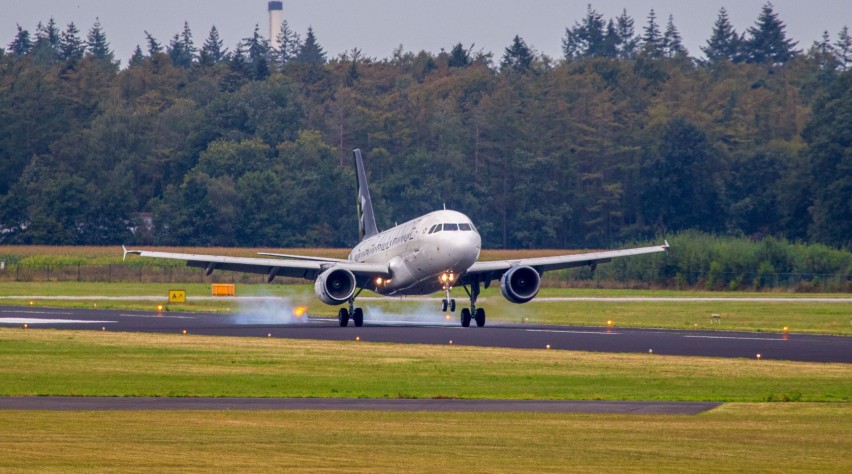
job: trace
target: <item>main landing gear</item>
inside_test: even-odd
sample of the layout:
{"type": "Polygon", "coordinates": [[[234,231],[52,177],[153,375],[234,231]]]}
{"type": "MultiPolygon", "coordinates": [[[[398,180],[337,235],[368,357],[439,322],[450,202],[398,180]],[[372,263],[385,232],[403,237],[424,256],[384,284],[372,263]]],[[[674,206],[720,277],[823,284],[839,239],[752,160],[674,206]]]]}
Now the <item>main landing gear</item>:
{"type": "Polygon", "coordinates": [[[354,299],[359,295],[363,288],[348,300],[348,308],[341,308],[338,313],[339,327],[347,327],[350,319],[351,318],[356,327],[363,327],[364,315],[362,308],[354,308],[354,299]]]}
{"type": "MultiPolygon", "coordinates": [[[[470,300],[470,308],[463,308],[460,313],[460,322],[463,327],[469,327],[472,319],[476,322],[477,327],[484,327],[486,320],[485,310],[481,308],[476,308],[476,301],[480,292],[480,283],[478,279],[473,279],[470,284],[470,291],[466,285],[462,285],[470,300]]],[[[450,299],[450,291],[454,277],[452,274],[443,274],[440,279],[444,285],[444,289],[446,292],[446,298],[442,300],[442,311],[446,312],[448,307],[452,313],[455,311],[456,303],[455,299],[450,299]]]]}

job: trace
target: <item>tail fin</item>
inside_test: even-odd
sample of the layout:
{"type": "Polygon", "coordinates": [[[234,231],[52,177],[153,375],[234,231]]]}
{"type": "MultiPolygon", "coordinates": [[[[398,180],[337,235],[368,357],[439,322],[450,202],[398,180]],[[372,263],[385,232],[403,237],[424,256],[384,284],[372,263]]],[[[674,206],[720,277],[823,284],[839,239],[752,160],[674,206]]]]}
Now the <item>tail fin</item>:
{"type": "Polygon", "coordinates": [[[367,183],[363,162],[361,155],[360,149],[355,149],[353,152],[356,169],[357,180],[358,184],[357,209],[357,213],[359,224],[359,241],[378,233],[373,210],[372,203],[367,183]]]}

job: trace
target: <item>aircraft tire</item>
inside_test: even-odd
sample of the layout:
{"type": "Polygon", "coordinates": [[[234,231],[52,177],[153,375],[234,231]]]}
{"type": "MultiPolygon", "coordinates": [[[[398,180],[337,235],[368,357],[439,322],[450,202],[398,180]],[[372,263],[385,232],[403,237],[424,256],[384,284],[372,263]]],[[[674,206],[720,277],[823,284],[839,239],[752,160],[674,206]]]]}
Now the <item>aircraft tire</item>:
{"type": "Polygon", "coordinates": [[[470,309],[464,307],[461,311],[461,323],[462,327],[468,327],[470,326],[471,318],[471,313],[470,309]]]}
{"type": "Polygon", "coordinates": [[[355,308],[354,313],[352,318],[356,327],[362,327],[363,325],[364,320],[364,316],[362,308],[355,308]]]}
{"type": "Polygon", "coordinates": [[[340,327],[346,327],[348,326],[349,318],[349,313],[347,309],[346,308],[342,308],[339,310],[338,317],[340,327]]]}
{"type": "Polygon", "coordinates": [[[455,312],[456,308],[456,301],[455,299],[451,299],[450,302],[450,312],[455,312]]]}
{"type": "Polygon", "coordinates": [[[446,312],[448,308],[448,303],[446,299],[442,299],[441,308],[442,308],[441,310],[442,312],[446,312]]]}
{"type": "Polygon", "coordinates": [[[482,308],[477,308],[475,316],[475,319],[477,327],[484,327],[486,321],[485,310],[482,308]]]}

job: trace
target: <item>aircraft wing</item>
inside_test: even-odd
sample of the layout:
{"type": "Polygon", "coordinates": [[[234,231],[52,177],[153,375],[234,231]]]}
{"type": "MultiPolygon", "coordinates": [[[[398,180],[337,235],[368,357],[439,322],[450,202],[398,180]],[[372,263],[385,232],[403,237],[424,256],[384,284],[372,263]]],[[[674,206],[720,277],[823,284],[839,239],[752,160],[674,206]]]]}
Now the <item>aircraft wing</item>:
{"type": "Polygon", "coordinates": [[[546,257],[510,260],[475,262],[462,277],[463,281],[467,282],[475,279],[484,282],[499,278],[508,270],[517,266],[528,266],[533,268],[540,274],[547,271],[583,266],[595,267],[597,264],[609,262],[615,258],[661,252],[665,251],[670,247],[666,241],[663,245],[628,249],[546,257]]]}
{"type": "Polygon", "coordinates": [[[187,266],[205,269],[208,276],[215,270],[224,270],[267,275],[268,281],[272,281],[277,276],[299,278],[314,280],[321,273],[327,269],[334,267],[343,268],[350,271],[360,280],[368,280],[378,276],[389,277],[389,270],[386,265],[362,263],[332,259],[326,260],[303,260],[276,258],[258,258],[236,257],[135,250],[128,250],[124,247],[124,256],[135,254],[144,257],[179,260],[186,261],[187,266]]]}

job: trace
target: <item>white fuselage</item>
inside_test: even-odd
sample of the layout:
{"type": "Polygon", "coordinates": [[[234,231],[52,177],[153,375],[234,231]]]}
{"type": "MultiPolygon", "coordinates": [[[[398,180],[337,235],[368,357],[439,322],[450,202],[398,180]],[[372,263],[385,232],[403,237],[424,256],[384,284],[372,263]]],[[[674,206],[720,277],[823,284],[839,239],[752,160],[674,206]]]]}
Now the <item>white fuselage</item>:
{"type": "Polygon", "coordinates": [[[481,250],[481,238],[469,218],[458,211],[442,210],[427,214],[365,239],[354,248],[349,256],[349,260],[366,263],[388,263],[390,279],[379,279],[371,283],[368,288],[380,294],[389,295],[420,295],[431,294],[444,288],[441,275],[450,274],[455,278],[462,275],[478,258],[481,250]]]}

